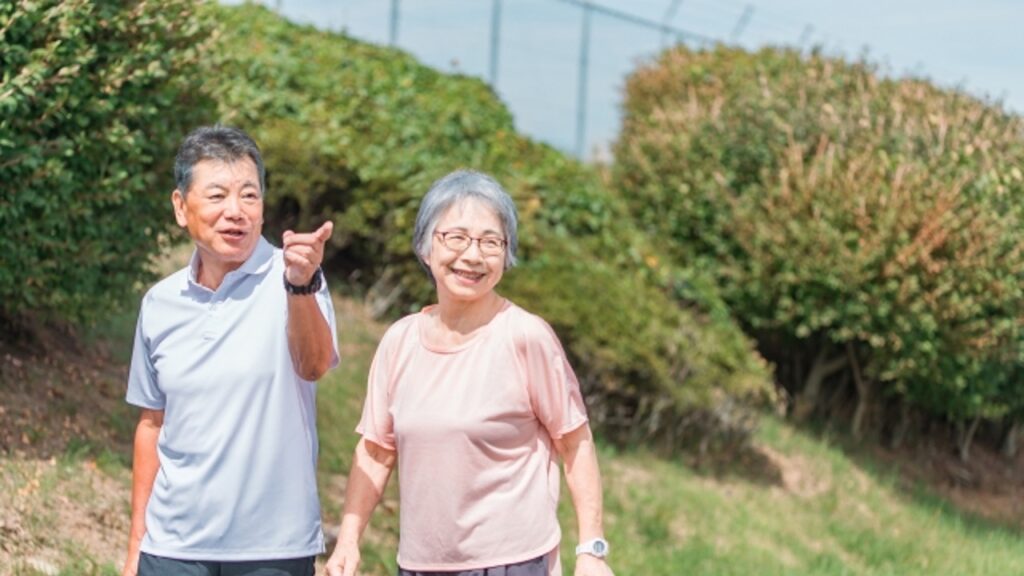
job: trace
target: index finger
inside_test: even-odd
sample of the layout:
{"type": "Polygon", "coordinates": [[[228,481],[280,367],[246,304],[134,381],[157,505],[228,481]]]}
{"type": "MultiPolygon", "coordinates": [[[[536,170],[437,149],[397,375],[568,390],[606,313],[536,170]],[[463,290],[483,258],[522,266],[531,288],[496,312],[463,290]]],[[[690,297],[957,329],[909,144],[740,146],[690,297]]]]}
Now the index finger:
{"type": "Polygon", "coordinates": [[[318,244],[322,246],[330,236],[333,230],[333,223],[327,222],[314,232],[306,233],[297,233],[293,232],[284,234],[282,238],[283,244],[286,248],[293,245],[307,245],[312,246],[318,244]]]}
{"type": "Polygon", "coordinates": [[[314,233],[321,241],[325,242],[332,235],[334,226],[333,221],[329,220],[322,224],[320,228],[314,233]]]}

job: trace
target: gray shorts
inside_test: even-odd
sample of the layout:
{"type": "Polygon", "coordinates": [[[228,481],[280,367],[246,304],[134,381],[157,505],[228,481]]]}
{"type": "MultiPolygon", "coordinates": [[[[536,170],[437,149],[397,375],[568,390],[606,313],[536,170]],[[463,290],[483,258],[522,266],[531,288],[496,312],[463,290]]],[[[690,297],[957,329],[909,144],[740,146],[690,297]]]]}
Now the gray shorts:
{"type": "Polygon", "coordinates": [[[409,571],[399,567],[397,576],[548,576],[548,555],[546,554],[533,559],[519,563],[487,568],[452,572],[431,572],[409,571]]]}
{"type": "Polygon", "coordinates": [[[314,576],[315,564],[315,556],[291,559],[233,562],[179,560],[151,555],[143,552],[140,556],[137,576],[314,576]]]}

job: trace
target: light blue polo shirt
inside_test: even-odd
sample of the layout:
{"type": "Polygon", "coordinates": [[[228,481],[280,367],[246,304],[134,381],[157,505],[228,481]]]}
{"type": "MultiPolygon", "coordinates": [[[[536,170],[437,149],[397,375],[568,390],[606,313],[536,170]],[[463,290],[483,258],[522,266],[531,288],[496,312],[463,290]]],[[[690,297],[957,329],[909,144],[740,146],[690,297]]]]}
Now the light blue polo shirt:
{"type": "MultiPolygon", "coordinates": [[[[140,550],[154,555],[188,560],[237,561],[306,557],[324,552],[315,470],[318,447],[315,419],[315,384],[297,375],[289,351],[287,335],[287,296],[283,286],[284,263],[282,252],[262,238],[249,260],[226,276],[218,290],[212,291],[196,283],[198,255],[194,253],[190,265],[157,283],[145,294],[138,319],[126,399],[132,405],[165,411],[158,442],[159,469],[146,510],[146,532],[140,550]]],[[[315,296],[333,336],[337,332],[333,309],[326,284],[315,296]]],[[[337,341],[332,366],[338,363],[337,341]]]]}

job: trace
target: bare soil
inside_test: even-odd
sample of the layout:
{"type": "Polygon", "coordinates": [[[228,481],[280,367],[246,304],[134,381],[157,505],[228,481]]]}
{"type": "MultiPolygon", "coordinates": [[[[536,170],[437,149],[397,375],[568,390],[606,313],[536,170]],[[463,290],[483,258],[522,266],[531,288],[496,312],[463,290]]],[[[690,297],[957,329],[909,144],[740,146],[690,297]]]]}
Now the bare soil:
{"type": "Polygon", "coordinates": [[[952,441],[940,443],[929,441],[916,446],[895,450],[874,446],[870,451],[871,459],[895,470],[906,490],[935,496],[967,514],[1017,530],[1024,530],[1024,451],[1011,459],[1001,454],[995,447],[979,442],[974,442],[968,462],[963,462],[957,454],[952,441]]]}
{"type": "Polygon", "coordinates": [[[57,574],[70,568],[73,573],[98,574],[111,565],[120,566],[128,529],[131,438],[135,412],[123,403],[126,366],[111,359],[103,342],[82,343],[79,336],[51,328],[23,335],[16,343],[0,341],[0,574],[57,574]]]}

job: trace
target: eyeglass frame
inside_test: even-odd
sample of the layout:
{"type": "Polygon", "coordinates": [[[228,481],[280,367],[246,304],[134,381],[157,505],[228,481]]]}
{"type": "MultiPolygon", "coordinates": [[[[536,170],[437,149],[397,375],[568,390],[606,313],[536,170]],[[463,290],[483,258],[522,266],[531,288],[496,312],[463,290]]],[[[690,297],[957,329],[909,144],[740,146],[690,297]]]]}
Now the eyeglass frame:
{"type": "Polygon", "coordinates": [[[434,231],[433,235],[440,238],[441,243],[446,249],[461,253],[467,251],[475,241],[480,253],[486,256],[498,256],[504,254],[508,245],[508,240],[499,236],[488,236],[474,237],[465,232],[457,230],[449,230],[445,231],[434,231]],[[448,245],[447,240],[450,235],[454,235],[463,236],[469,240],[464,248],[454,248],[448,245]],[[499,251],[492,253],[488,252],[484,247],[483,240],[498,240],[500,248],[499,251]]]}

